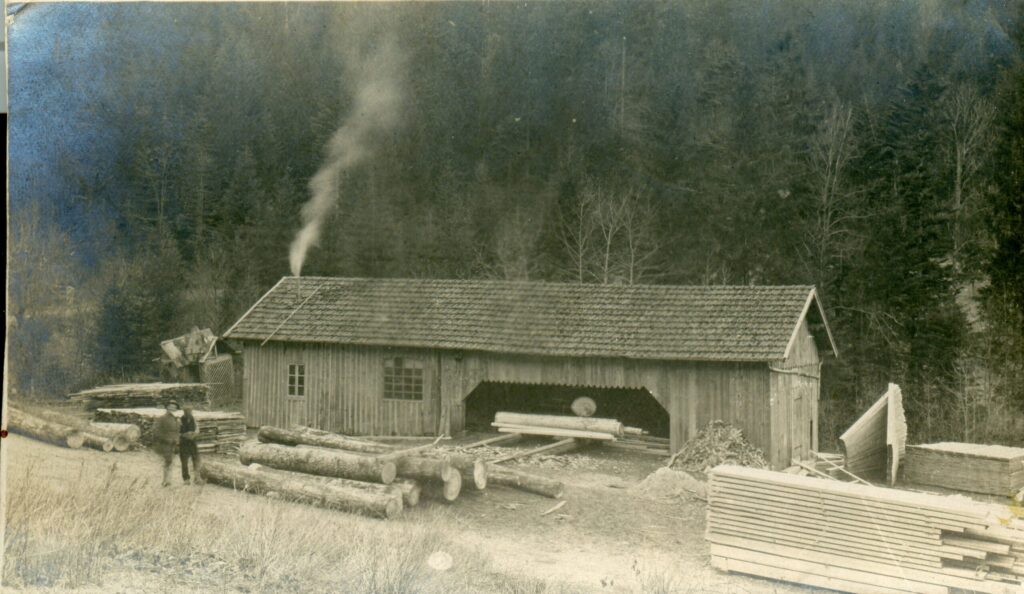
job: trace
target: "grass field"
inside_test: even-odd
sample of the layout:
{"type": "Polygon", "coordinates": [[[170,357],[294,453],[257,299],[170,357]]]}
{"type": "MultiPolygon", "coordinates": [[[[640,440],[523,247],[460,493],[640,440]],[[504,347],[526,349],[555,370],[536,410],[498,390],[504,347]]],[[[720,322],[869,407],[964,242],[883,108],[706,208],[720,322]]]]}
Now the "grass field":
{"type": "Polygon", "coordinates": [[[788,585],[716,572],[708,566],[701,504],[642,500],[622,488],[646,475],[652,462],[624,457],[604,461],[603,472],[534,469],[556,475],[568,482],[567,503],[557,514],[541,515],[554,503],[550,499],[503,488],[464,493],[454,505],[425,501],[392,520],[383,521],[238,492],[213,485],[159,487],[159,461],[148,451],[105,454],[94,450],[61,448],[14,435],[2,442],[6,470],[6,528],[2,577],[4,590],[103,592],[271,592],[568,594],[594,592],[651,594],[808,592],[788,585]],[[435,570],[426,561],[438,551],[452,556],[451,569],[435,570]]]}

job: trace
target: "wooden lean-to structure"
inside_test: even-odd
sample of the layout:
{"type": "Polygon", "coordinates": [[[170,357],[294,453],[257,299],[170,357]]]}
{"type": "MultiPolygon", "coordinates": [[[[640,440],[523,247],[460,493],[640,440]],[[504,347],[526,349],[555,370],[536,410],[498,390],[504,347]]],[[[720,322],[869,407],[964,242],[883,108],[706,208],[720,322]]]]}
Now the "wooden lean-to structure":
{"type": "Polygon", "coordinates": [[[890,383],[888,389],[849,429],[840,436],[845,460],[845,470],[859,477],[880,480],[887,480],[893,485],[898,474],[901,459],[906,449],[907,426],[902,404],[902,396],[899,386],[890,383]]]}

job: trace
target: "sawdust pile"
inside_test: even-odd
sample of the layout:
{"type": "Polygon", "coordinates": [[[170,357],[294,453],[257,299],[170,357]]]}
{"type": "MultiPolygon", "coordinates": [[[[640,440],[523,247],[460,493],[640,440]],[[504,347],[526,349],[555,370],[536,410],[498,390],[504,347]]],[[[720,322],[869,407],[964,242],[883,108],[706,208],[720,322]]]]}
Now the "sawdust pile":
{"type": "Polygon", "coordinates": [[[699,432],[696,438],[686,442],[677,455],[671,467],[693,472],[704,472],[720,464],[732,464],[757,468],[768,468],[768,463],[761,450],[750,445],[744,438],[741,430],[722,421],[717,420],[711,422],[699,432]]]}
{"type": "Polygon", "coordinates": [[[681,499],[685,500],[694,498],[706,500],[706,484],[684,471],[662,467],[649,475],[641,482],[629,489],[635,495],[653,499],[681,499]]]}

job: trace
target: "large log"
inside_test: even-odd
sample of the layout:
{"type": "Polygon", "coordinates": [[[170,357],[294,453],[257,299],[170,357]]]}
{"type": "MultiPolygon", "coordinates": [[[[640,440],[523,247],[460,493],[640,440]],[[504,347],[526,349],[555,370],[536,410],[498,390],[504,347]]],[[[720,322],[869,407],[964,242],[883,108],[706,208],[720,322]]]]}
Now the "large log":
{"type": "Polygon", "coordinates": [[[264,426],[259,429],[257,437],[260,442],[288,445],[307,445],[372,454],[382,454],[392,452],[395,448],[381,444],[376,444],[306,427],[295,427],[291,429],[269,426],[264,426]]]}
{"type": "Polygon", "coordinates": [[[473,486],[477,490],[484,490],[487,485],[487,465],[483,459],[468,454],[447,454],[453,468],[457,470],[462,476],[463,482],[473,486]]]}
{"type": "Polygon", "coordinates": [[[423,493],[436,499],[439,498],[449,502],[456,500],[461,492],[462,479],[460,473],[453,468],[450,468],[444,479],[440,481],[435,480],[425,481],[422,484],[423,493]]]}
{"type": "Polygon", "coordinates": [[[200,467],[200,475],[209,482],[258,493],[276,493],[286,499],[382,518],[392,517],[401,511],[402,499],[393,492],[375,492],[369,489],[347,487],[338,482],[312,480],[299,474],[226,464],[221,462],[207,460],[200,467]]]}
{"type": "Polygon", "coordinates": [[[83,441],[84,439],[83,445],[106,452],[110,452],[114,449],[114,445],[113,441],[105,437],[90,433],[82,433],[83,441]]]}
{"type": "Polygon", "coordinates": [[[396,478],[389,486],[399,490],[402,494],[403,502],[406,506],[413,507],[418,504],[421,494],[421,486],[417,481],[410,479],[396,478]]]}
{"type": "Polygon", "coordinates": [[[560,498],[564,493],[564,486],[561,482],[492,465],[488,465],[488,482],[493,485],[506,486],[552,498],[560,498]]]}
{"type": "Polygon", "coordinates": [[[85,440],[80,431],[70,426],[45,420],[15,408],[9,407],[9,420],[8,427],[10,431],[54,444],[71,448],[81,448],[85,440]]]}
{"type": "Polygon", "coordinates": [[[396,465],[392,462],[338,451],[315,448],[295,448],[278,444],[247,442],[239,449],[239,461],[246,465],[254,462],[274,468],[319,475],[389,484],[393,481],[396,475],[396,465]]]}
{"type": "Polygon", "coordinates": [[[405,456],[394,461],[398,477],[431,481],[444,481],[453,471],[451,463],[447,456],[443,457],[405,456]]]}
{"type": "Polygon", "coordinates": [[[254,463],[248,467],[285,478],[316,481],[321,483],[334,485],[344,488],[361,490],[376,494],[395,497],[402,500],[403,506],[408,500],[410,506],[418,504],[418,489],[413,497],[407,497],[402,486],[392,483],[387,485],[342,478],[305,474],[270,468],[254,463]]]}
{"type": "Polygon", "coordinates": [[[141,438],[141,431],[139,427],[133,424],[127,423],[109,423],[92,421],[89,425],[88,432],[111,439],[114,443],[114,447],[119,451],[124,451],[130,448],[132,444],[139,442],[141,438]]]}
{"type": "Polygon", "coordinates": [[[534,427],[542,427],[603,433],[615,436],[622,436],[624,432],[624,424],[614,419],[567,416],[526,414],[503,412],[497,412],[493,423],[500,425],[514,425],[534,427]]]}

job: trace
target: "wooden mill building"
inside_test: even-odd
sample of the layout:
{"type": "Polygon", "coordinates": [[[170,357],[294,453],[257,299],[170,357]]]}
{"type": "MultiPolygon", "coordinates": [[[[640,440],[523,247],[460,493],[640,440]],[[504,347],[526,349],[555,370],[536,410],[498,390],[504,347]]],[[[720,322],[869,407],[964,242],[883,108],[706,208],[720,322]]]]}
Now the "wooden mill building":
{"type": "Polygon", "coordinates": [[[341,433],[366,435],[423,435],[464,430],[467,397],[481,384],[568,386],[641,389],[666,411],[673,451],[711,420],[720,419],[740,427],[751,444],[761,448],[776,467],[789,466],[790,459],[817,448],[819,381],[822,358],[837,353],[814,287],[806,286],[699,286],[594,285],[498,281],[375,279],[284,277],[223,335],[241,346],[244,358],[243,397],[246,418],[250,426],[304,424],[341,433]]]}

